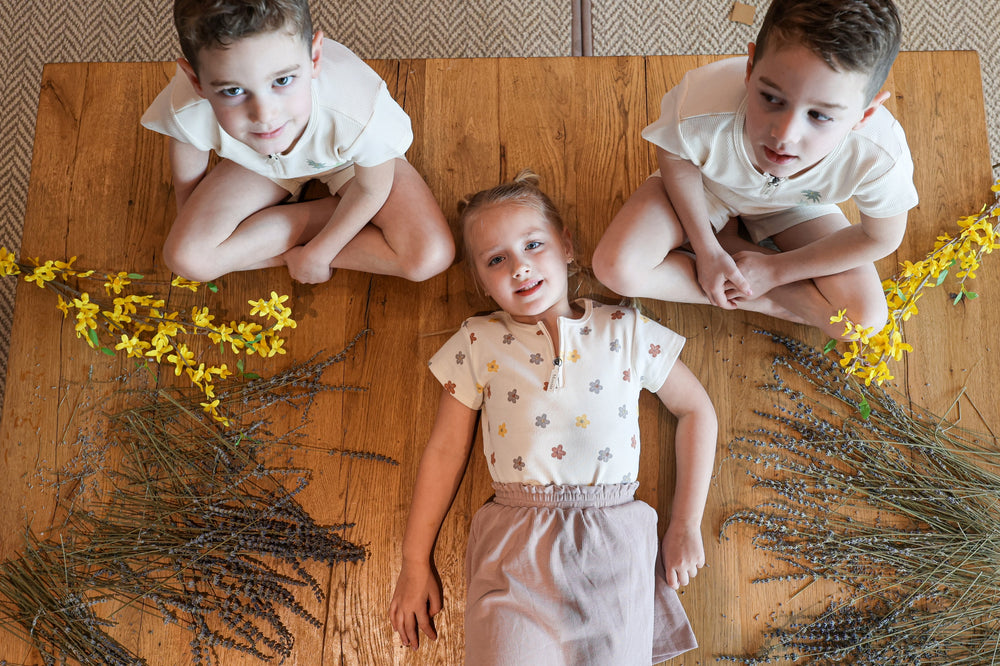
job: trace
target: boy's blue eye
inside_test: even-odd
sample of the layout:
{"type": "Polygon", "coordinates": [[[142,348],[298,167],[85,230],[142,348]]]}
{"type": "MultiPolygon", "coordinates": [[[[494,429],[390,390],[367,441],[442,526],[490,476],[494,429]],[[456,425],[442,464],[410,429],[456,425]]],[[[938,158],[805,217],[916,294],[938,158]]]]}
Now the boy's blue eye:
{"type": "Polygon", "coordinates": [[[526,244],[525,249],[530,250],[536,249],[542,245],[542,243],[538,241],[531,241],[526,244]]]}
{"type": "Polygon", "coordinates": [[[497,256],[490,258],[487,263],[487,266],[493,266],[497,265],[503,261],[503,258],[500,256],[497,256]]]}
{"type": "Polygon", "coordinates": [[[273,84],[278,87],[285,87],[291,84],[295,77],[288,75],[287,75],[276,78],[273,84]]]}
{"type": "Polygon", "coordinates": [[[822,122],[829,122],[833,120],[832,117],[817,111],[811,111],[810,116],[815,120],[822,122]]]}
{"type": "Polygon", "coordinates": [[[776,97],[767,93],[762,92],[761,95],[765,102],[769,104],[777,104],[781,101],[776,97]]]}
{"type": "Polygon", "coordinates": [[[220,90],[220,94],[227,97],[236,97],[243,94],[244,92],[243,88],[239,87],[231,87],[220,90]]]}

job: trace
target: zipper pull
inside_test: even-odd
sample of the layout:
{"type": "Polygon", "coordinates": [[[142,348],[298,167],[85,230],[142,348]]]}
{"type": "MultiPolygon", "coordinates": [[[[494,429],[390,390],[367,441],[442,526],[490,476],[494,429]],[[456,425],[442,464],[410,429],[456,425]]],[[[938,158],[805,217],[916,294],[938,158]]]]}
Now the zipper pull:
{"type": "Polygon", "coordinates": [[[559,356],[553,359],[553,367],[549,382],[548,389],[549,390],[560,388],[561,380],[560,368],[562,364],[562,360],[559,356]]]}
{"type": "Polygon", "coordinates": [[[760,196],[765,197],[770,197],[783,181],[783,178],[772,176],[765,174],[768,177],[761,190],[760,196]]]}

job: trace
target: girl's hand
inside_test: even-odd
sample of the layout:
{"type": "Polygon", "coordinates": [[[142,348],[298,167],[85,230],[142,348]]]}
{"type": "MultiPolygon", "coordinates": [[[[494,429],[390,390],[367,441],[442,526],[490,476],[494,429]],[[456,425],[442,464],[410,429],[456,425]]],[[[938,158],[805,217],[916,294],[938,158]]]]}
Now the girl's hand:
{"type": "Polygon", "coordinates": [[[667,583],[673,590],[685,586],[697,575],[699,569],[705,565],[705,554],[700,530],[700,526],[689,527],[672,523],[668,527],[662,543],[662,558],[667,583]]]}
{"type": "Polygon", "coordinates": [[[328,262],[318,261],[312,256],[307,246],[295,246],[286,251],[283,255],[290,277],[297,282],[305,284],[315,284],[328,281],[332,277],[333,271],[328,262]]]}
{"type": "Polygon", "coordinates": [[[390,605],[389,615],[392,626],[399,635],[402,644],[415,650],[419,647],[419,630],[435,641],[437,636],[432,619],[442,608],[442,591],[429,563],[425,564],[408,564],[404,561],[390,605]]]}
{"type": "Polygon", "coordinates": [[[699,284],[712,304],[725,309],[734,309],[736,305],[731,295],[740,295],[746,298],[752,298],[754,293],[751,289],[750,285],[731,256],[720,248],[718,252],[696,254],[696,271],[699,284]]]}

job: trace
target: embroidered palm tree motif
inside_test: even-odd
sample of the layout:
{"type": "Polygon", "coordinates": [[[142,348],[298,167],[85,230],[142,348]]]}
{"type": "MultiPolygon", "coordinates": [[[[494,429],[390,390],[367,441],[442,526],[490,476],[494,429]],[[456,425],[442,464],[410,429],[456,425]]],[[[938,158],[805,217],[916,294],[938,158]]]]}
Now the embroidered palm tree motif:
{"type": "Polygon", "coordinates": [[[320,162],[315,161],[311,159],[307,159],[306,161],[309,166],[317,171],[324,170],[332,168],[337,165],[320,162]]]}
{"type": "Polygon", "coordinates": [[[816,191],[810,190],[803,190],[802,193],[803,199],[808,202],[817,204],[822,201],[822,197],[821,193],[816,191]]]}

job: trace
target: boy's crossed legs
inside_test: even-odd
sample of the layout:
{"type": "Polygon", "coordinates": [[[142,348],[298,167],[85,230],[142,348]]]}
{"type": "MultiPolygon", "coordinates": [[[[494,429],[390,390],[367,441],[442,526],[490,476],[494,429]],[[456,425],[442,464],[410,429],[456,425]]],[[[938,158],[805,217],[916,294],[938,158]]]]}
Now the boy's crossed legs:
{"type": "MultiPolygon", "coordinates": [[[[289,195],[288,191],[273,181],[225,159],[207,173],[180,209],[166,240],[164,257],[171,270],[190,279],[209,281],[229,272],[285,265],[284,253],[311,240],[328,224],[341,198],[337,194],[315,200],[279,205],[289,195]]],[[[454,258],[454,245],[451,234],[440,208],[423,179],[407,161],[396,158],[391,190],[381,209],[343,248],[332,261],[331,267],[404,277],[414,281],[425,280],[445,270],[454,258]]]]}
{"type": "MultiPolygon", "coordinates": [[[[595,251],[593,261],[595,274],[601,282],[619,294],[634,297],[647,297],[665,301],[707,304],[711,302],[699,283],[694,258],[689,252],[678,251],[687,241],[684,231],[658,178],[650,178],[645,181],[627,201],[609,226],[595,251]]],[[[880,279],[873,264],[866,264],[840,273],[779,285],[748,299],[731,285],[727,292],[735,307],[817,327],[836,339],[844,338],[844,325],[828,321],[843,308],[852,321],[879,329],[886,320],[887,310],[880,279]]],[[[772,239],[781,251],[786,252],[809,245],[850,224],[842,214],[831,214],[801,223],[774,235],[772,239]]],[[[755,259],[774,253],[740,237],[736,232],[737,222],[733,220],[716,235],[724,250],[731,255],[737,267],[741,265],[749,272],[760,265],[755,259]]]]}

